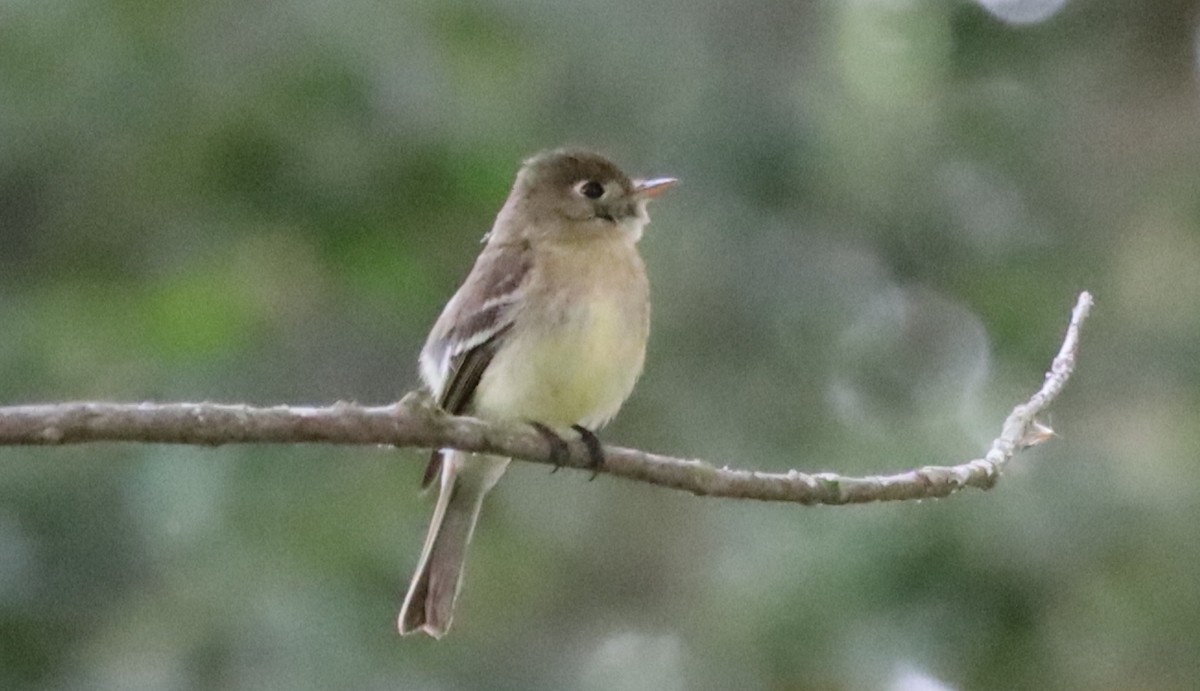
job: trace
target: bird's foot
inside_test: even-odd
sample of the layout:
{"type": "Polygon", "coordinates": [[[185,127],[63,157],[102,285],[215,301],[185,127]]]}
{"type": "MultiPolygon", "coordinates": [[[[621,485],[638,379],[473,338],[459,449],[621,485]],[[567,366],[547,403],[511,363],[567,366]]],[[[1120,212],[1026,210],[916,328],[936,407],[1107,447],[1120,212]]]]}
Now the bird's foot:
{"type": "Polygon", "coordinates": [[[594,480],[598,475],[605,462],[605,457],[602,445],[599,439],[592,431],[581,425],[576,424],[571,426],[580,436],[587,450],[590,461],[589,466],[594,471],[589,481],[594,480]]]}
{"type": "Polygon", "coordinates": [[[550,460],[554,467],[551,472],[553,473],[560,469],[565,459],[569,457],[569,448],[566,441],[553,430],[547,426],[539,422],[533,421],[527,423],[544,438],[548,444],[550,449],[550,460]]]}

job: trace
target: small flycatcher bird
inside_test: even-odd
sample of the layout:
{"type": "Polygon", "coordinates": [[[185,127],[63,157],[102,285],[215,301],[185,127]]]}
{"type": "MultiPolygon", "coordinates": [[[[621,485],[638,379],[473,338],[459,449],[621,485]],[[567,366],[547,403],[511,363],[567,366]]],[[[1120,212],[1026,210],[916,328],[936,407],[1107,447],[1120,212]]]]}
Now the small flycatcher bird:
{"type": "MultiPolygon", "coordinates": [[[[560,149],[537,154],[525,161],[469,275],[438,318],[420,355],[420,375],[445,412],[489,419],[531,422],[546,434],[578,430],[598,460],[599,446],[591,432],[610,420],[629,396],[643,368],[650,313],[648,281],[636,246],[648,221],[647,203],[675,183],[675,178],[631,179],[605,157],[584,150],[560,149]]],[[[439,639],[448,631],[461,582],[466,552],[485,494],[498,482],[510,459],[443,450],[434,452],[424,477],[424,487],[439,479],[440,490],[426,541],[397,622],[401,635],[421,631],[439,639]]]]}

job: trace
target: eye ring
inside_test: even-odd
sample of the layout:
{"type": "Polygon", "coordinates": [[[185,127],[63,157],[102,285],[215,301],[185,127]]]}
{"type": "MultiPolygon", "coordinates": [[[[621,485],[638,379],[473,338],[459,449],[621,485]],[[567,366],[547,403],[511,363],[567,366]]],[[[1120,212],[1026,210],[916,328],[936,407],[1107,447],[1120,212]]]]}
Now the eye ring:
{"type": "Polygon", "coordinates": [[[595,200],[601,198],[606,192],[604,185],[596,180],[585,180],[575,184],[575,191],[586,198],[595,200]]]}

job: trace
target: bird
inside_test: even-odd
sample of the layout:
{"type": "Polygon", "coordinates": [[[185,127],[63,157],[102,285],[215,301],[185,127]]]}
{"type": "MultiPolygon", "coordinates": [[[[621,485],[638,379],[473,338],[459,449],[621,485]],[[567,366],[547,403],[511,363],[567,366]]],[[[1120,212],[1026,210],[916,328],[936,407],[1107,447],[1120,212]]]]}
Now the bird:
{"type": "MultiPolygon", "coordinates": [[[[530,423],[562,451],[564,436],[575,430],[585,443],[595,463],[602,463],[602,449],[593,432],[611,420],[631,393],[643,369],[650,322],[649,282],[637,245],[649,220],[647,204],[677,183],[676,177],[631,178],[604,156],[578,147],[542,151],[525,160],[468,276],[438,317],[419,355],[419,375],[441,409],[450,414],[474,416],[485,420],[530,423]]],[[[423,488],[438,482],[438,495],[424,545],[398,617],[398,629],[401,635],[420,632],[439,639],[448,632],[462,581],[466,553],[485,497],[509,466],[509,458],[443,449],[433,451],[422,482],[423,488]]]]}

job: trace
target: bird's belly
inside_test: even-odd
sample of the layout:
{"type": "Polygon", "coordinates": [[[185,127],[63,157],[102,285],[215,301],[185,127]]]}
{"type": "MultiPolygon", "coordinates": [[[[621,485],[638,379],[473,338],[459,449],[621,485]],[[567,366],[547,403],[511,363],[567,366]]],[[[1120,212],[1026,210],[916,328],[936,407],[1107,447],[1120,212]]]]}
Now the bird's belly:
{"type": "Polygon", "coordinates": [[[476,391],[474,411],[483,417],[530,420],[558,427],[580,424],[593,428],[603,425],[614,415],[631,392],[643,366],[647,325],[643,310],[624,308],[620,300],[601,300],[575,306],[565,312],[567,316],[552,323],[529,324],[529,328],[513,330],[513,340],[501,350],[486,371],[476,391]]]}

